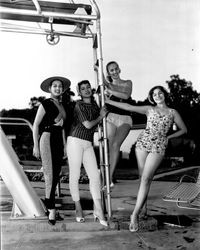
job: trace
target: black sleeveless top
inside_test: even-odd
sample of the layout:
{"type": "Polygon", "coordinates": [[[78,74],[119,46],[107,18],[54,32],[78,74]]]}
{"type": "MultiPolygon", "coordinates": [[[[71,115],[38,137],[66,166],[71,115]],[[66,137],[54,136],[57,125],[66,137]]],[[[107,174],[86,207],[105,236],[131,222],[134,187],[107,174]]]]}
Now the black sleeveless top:
{"type": "MultiPolygon", "coordinates": [[[[112,113],[113,113],[121,115],[126,115],[131,116],[131,112],[130,111],[126,111],[117,107],[113,106],[109,104],[106,104],[106,106],[111,114],[112,113]]],[[[117,96],[112,95],[110,98],[110,100],[118,102],[128,103],[131,104],[132,99],[130,96],[128,99],[124,99],[116,97],[117,96]]]]}
{"type": "MultiPolygon", "coordinates": [[[[50,98],[46,99],[40,104],[44,107],[45,113],[45,114],[43,118],[41,123],[40,124],[39,130],[39,134],[42,134],[44,132],[51,132],[52,128],[52,127],[55,123],[55,118],[58,116],[59,112],[59,111],[57,107],[54,103],[54,101],[50,98]]],[[[58,125],[57,127],[59,127],[58,125]]]]}

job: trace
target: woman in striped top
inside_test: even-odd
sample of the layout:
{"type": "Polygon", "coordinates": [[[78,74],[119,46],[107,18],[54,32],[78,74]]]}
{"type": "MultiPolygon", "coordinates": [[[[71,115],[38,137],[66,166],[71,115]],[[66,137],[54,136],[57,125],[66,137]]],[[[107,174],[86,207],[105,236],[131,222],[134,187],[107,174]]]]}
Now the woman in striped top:
{"type": "Polygon", "coordinates": [[[103,107],[101,112],[96,102],[94,101],[91,86],[89,81],[85,80],[78,83],[77,90],[79,95],[81,96],[81,100],[78,100],[75,106],[74,111],[74,120],[72,125],[71,130],[67,139],[67,153],[69,165],[69,185],[72,198],[75,203],[76,221],[79,222],[83,222],[85,221],[80,201],[79,188],[79,182],[81,166],[83,164],[89,178],[90,191],[93,199],[94,205],[94,218],[99,220],[102,225],[107,226],[107,222],[106,222],[101,204],[100,183],[100,177],[97,165],[96,157],[94,152],[93,145],[92,146],[94,132],[97,125],[106,115],[106,111],[103,107]]]}

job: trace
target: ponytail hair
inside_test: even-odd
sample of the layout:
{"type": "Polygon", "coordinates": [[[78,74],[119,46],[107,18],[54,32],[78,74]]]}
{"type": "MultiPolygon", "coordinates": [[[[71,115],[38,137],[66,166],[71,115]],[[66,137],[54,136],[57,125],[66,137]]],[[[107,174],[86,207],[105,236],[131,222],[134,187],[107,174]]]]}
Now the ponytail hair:
{"type": "Polygon", "coordinates": [[[107,77],[106,77],[109,82],[112,82],[113,81],[111,76],[109,74],[109,66],[112,64],[116,64],[119,68],[119,64],[115,61],[111,61],[107,63],[106,68],[107,77]]]}

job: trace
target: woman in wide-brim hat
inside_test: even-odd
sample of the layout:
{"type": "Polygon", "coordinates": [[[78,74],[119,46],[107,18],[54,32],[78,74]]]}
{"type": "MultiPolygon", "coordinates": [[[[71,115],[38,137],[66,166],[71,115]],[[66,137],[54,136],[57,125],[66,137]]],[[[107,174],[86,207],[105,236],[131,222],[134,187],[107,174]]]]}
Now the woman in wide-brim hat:
{"type": "Polygon", "coordinates": [[[52,93],[50,91],[50,87],[55,80],[57,80],[61,82],[63,87],[63,92],[67,90],[70,86],[71,83],[70,80],[64,77],[56,76],[52,77],[46,79],[42,82],[40,86],[43,91],[48,93],[52,93]]]}
{"type": "Polygon", "coordinates": [[[44,91],[50,94],[50,98],[45,99],[41,104],[38,109],[34,122],[33,127],[33,142],[34,140],[33,154],[36,158],[41,159],[44,174],[45,184],[45,198],[44,203],[48,211],[48,221],[50,225],[55,225],[57,219],[61,219],[60,216],[56,218],[55,201],[55,195],[56,187],[58,183],[64,154],[63,127],[64,122],[66,118],[66,113],[63,107],[62,102],[62,93],[67,90],[70,86],[70,81],[66,78],[57,76],[55,77],[51,77],[43,81],[40,87],[44,91]]]}

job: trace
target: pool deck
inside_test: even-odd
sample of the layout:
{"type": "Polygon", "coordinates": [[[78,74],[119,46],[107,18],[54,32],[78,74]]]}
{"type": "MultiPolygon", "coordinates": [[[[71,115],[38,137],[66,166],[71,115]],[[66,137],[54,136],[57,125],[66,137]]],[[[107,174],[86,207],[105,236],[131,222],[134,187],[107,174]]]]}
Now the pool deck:
{"type": "MultiPolygon", "coordinates": [[[[61,183],[61,197],[57,199],[57,206],[60,206],[60,214],[64,217],[64,221],[57,222],[55,226],[48,225],[46,218],[42,220],[23,220],[10,218],[12,205],[13,200],[3,181],[0,181],[1,195],[1,240],[2,250],[34,250],[41,249],[45,250],[58,249],[67,249],[71,250],[76,249],[81,249],[98,250],[103,249],[107,250],[118,249],[159,249],[157,250],[175,249],[184,250],[189,249],[193,250],[200,249],[200,213],[196,210],[180,209],[174,203],[163,201],[161,196],[175,183],[168,181],[156,181],[162,175],[156,176],[152,184],[148,199],[148,210],[149,216],[147,220],[140,218],[140,228],[138,232],[134,233],[129,232],[128,228],[130,215],[135,205],[139,181],[137,180],[119,180],[112,190],[111,195],[112,215],[109,228],[105,228],[93,220],[91,195],[90,194],[88,184],[80,184],[80,193],[84,204],[86,204],[84,209],[85,219],[85,223],[79,223],[75,222],[74,213],[74,206],[70,196],[68,183],[61,183]],[[160,217],[167,218],[183,218],[187,219],[192,223],[185,226],[176,223],[164,224],[160,224],[160,217]]],[[[30,182],[40,198],[44,196],[44,182],[30,182]]],[[[178,173],[175,171],[170,174],[178,173]]]]}

